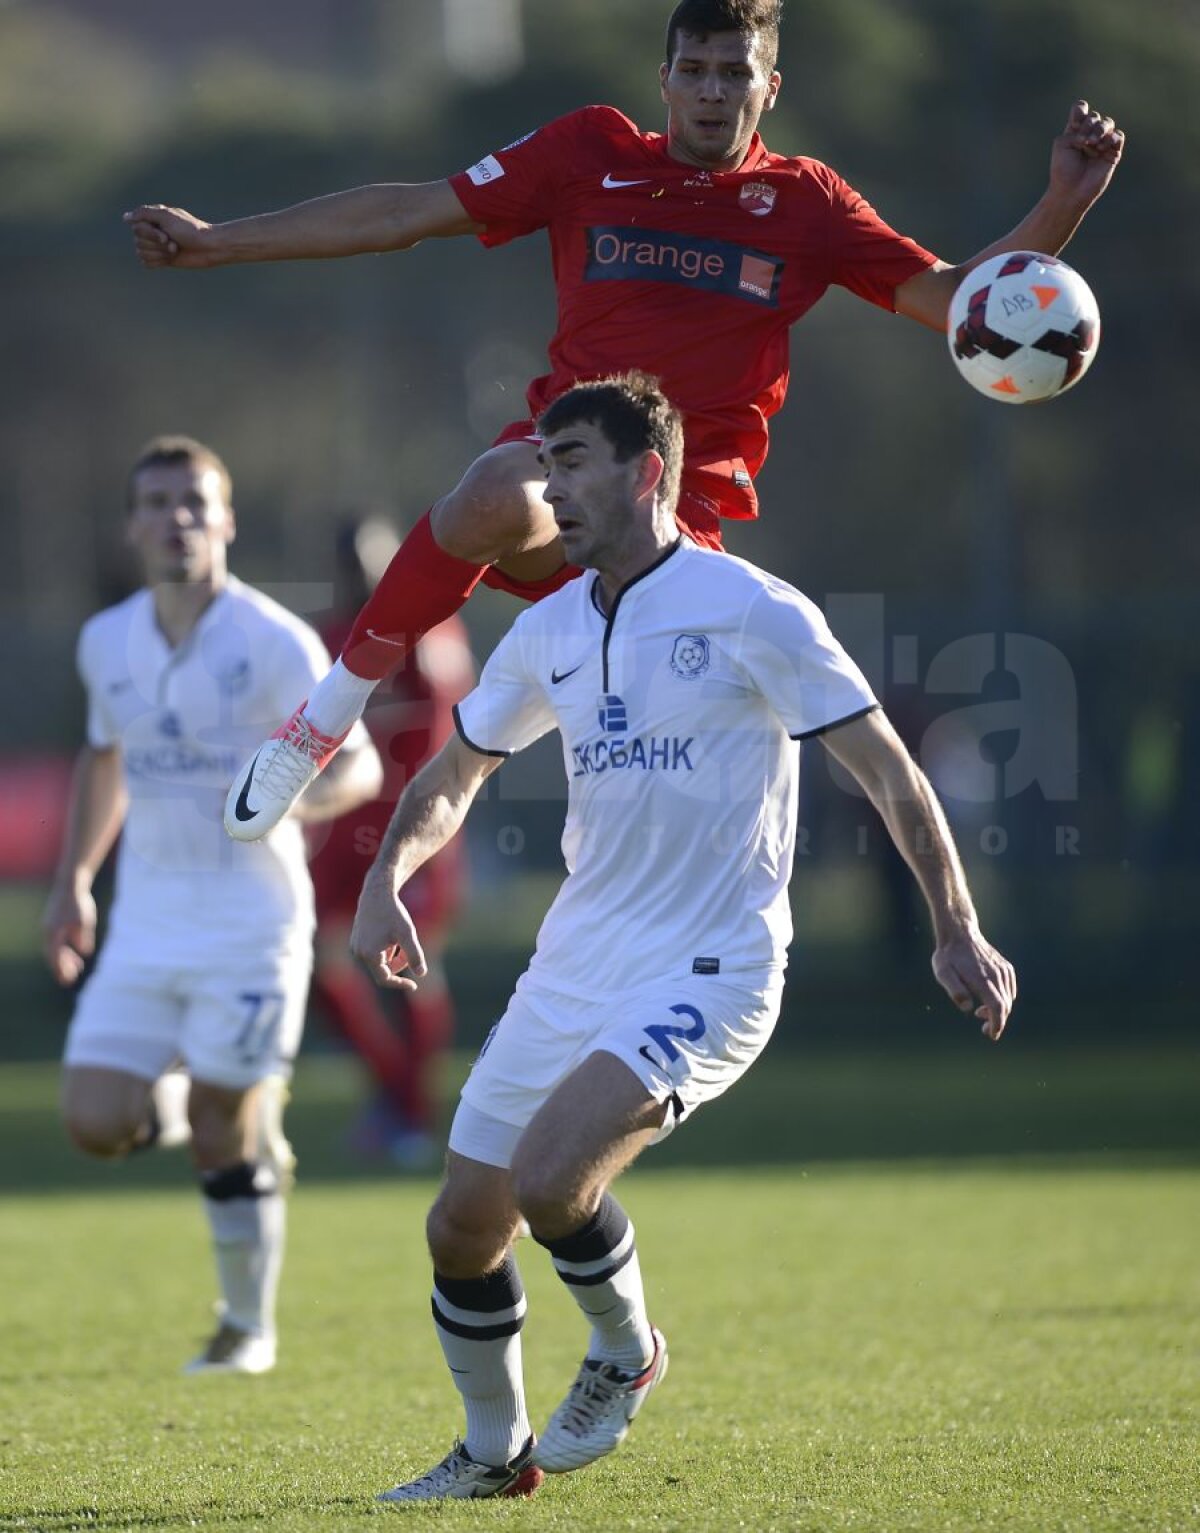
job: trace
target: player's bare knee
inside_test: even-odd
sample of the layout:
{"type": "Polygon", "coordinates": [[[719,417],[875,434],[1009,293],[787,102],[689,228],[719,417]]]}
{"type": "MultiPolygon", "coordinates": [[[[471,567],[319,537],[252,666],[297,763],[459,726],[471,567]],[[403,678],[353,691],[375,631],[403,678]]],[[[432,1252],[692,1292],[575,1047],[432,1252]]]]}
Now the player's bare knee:
{"type": "Polygon", "coordinates": [[[139,1125],[130,1123],[123,1118],[114,1118],[103,1113],[91,1111],[85,1104],[71,1104],[64,1108],[63,1123],[73,1147],[92,1158],[109,1159],[119,1158],[127,1153],[134,1143],[139,1125]]]}
{"type": "Polygon", "coordinates": [[[217,1088],[194,1081],[189,1097],[188,1114],[191,1131],[191,1154],[194,1166],[201,1172],[220,1170],[240,1162],[247,1155],[245,1105],[246,1093],[217,1088]]]}
{"type": "Polygon", "coordinates": [[[497,1265],[507,1247],[508,1237],[506,1232],[494,1228],[492,1222],[474,1217],[470,1209],[456,1206],[442,1196],[432,1207],[426,1220],[426,1238],[435,1269],[445,1277],[464,1278],[480,1276],[497,1265]]]}
{"type": "Polygon", "coordinates": [[[580,1186],[578,1177],[532,1156],[514,1160],[512,1171],[513,1196],[518,1209],[528,1222],[534,1234],[543,1238],[554,1238],[570,1232],[586,1222],[592,1211],[587,1190],[580,1186]]]}
{"type": "Polygon", "coordinates": [[[456,487],[432,506],[431,523],[436,542],[449,554],[466,560],[493,562],[528,546],[544,516],[549,517],[549,509],[526,489],[526,457],[502,446],[478,457],[456,487]]]}

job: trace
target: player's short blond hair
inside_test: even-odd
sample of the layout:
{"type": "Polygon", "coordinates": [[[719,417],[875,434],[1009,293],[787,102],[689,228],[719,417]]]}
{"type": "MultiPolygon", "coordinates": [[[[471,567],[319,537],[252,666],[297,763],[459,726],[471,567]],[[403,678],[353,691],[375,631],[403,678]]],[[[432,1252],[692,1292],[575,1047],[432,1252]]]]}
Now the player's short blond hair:
{"type": "Polygon", "coordinates": [[[679,500],[684,445],[682,417],[664,394],[657,379],[637,370],[575,385],[557,399],[542,413],[537,426],[542,435],[555,434],[579,422],[595,426],[611,444],[618,461],[625,462],[646,451],[654,451],[663,459],[664,471],[657,498],[659,504],[673,516],[679,500]]]}
{"type": "Polygon", "coordinates": [[[152,438],[140,449],[129,471],[126,497],[128,510],[133,508],[137,476],[147,468],[161,466],[175,466],[189,464],[200,470],[215,470],[219,476],[223,498],[227,506],[232,506],[232,479],[226,464],[216,452],[197,440],[182,434],[164,434],[152,438]]]}

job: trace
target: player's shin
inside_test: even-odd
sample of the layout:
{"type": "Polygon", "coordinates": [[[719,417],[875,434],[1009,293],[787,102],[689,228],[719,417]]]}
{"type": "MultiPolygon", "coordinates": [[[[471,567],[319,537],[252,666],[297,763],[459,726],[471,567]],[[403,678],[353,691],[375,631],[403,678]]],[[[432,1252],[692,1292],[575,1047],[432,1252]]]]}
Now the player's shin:
{"type": "Polygon", "coordinates": [[[393,671],[424,634],[459,610],[478,583],[487,567],[449,555],[435,540],[428,513],[422,517],[394,555],[375,590],[358,615],[342,653],[328,675],[313,690],[303,711],[311,724],[323,734],[335,737],[345,733],[361,714],[375,685],[393,671]]]}
{"type": "Polygon", "coordinates": [[[624,1210],[611,1193],[606,1193],[593,1217],[576,1232],[551,1240],[541,1240],[534,1229],[534,1237],[550,1252],[556,1271],[593,1327],[588,1357],[634,1373],[644,1368],[654,1358],[655,1342],[647,1314],[633,1226],[624,1210]]]}
{"type": "Polygon", "coordinates": [[[435,1272],[432,1311],[438,1337],[455,1385],[463,1399],[467,1421],[464,1443],[472,1459],[483,1464],[505,1464],[525,1446],[531,1433],[525,1402],[520,1335],[527,1306],[517,1266],[510,1253],[499,1268],[479,1278],[452,1279],[435,1272]]]}
{"type": "Polygon", "coordinates": [[[222,1298],[224,1324],[249,1335],[273,1338],[275,1333],[275,1306],[284,1250],[287,1207],[275,1171],[266,1165],[246,1162],[202,1175],[201,1183],[212,1235],[222,1298]]]}

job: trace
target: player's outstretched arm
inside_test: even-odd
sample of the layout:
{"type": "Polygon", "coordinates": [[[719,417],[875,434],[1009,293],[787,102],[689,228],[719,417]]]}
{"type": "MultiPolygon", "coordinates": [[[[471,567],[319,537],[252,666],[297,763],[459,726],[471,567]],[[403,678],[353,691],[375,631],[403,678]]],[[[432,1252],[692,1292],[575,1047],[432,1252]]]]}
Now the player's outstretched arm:
{"type": "Polygon", "coordinates": [[[823,744],[858,781],[882,817],[893,840],[919,882],[932,916],[936,945],[932,961],[934,975],[959,1009],[980,1018],[984,1035],[994,1041],[1001,1037],[1017,993],[1013,966],[983,937],[953,838],[934,791],[880,709],[821,736],[823,744]]]}
{"type": "Polygon", "coordinates": [[[209,223],[182,209],[161,205],[143,205],[122,215],[133,235],[136,254],[144,267],[194,270],[239,263],[328,258],[407,249],[424,239],[476,232],[478,227],[467,215],[448,180],[416,184],[375,184],[335,193],[278,211],[221,223],[209,223]]]}
{"type": "Polygon", "coordinates": [[[56,875],[42,920],[42,948],[47,963],[58,984],[75,984],[95,946],[97,915],[92,889],[95,876],[116,839],[124,819],[127,802],[120,752],[115,748],[100,750],[87,746],[79,753],[72,783],[64,842],[56,875]]]}
{"type": "Polygon", "coordinates": [[[1125,135],[1110,118],[1090,108],[1086,99],[1073,102],[1065,127],[1053,141],[1048,189],[1027,216],[1009,233],[957,266],[940,263],[909,279],[895,290],[895,303],[897,311],[939,330],[945,331],[950,300],[962,276],[991,257],[1009,250],[1028,250],[1056,256],[1066,246],[1091,206],[1105,191],[1123,154],[1125,135]]]}
{"type": "Polygon", "coordinates": [[[403,976],[406,968],[418,980],[427,970],[418,935],[398,892],[415,872],[448,843],[460,827],[484,780],[502,763],[503,757],[476,752],[455,734],[406,787],[385,832],[379,853],[364,881],[350,941],[351,950],[379,985],[414,990],[416,979],[403,976]]]}

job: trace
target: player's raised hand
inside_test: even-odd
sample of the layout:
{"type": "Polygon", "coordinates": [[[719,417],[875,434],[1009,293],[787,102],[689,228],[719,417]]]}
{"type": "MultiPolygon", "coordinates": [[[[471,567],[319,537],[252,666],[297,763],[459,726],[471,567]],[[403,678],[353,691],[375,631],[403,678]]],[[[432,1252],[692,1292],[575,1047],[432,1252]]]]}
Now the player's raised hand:
{"type": "Polygon", "coordinates": [[[214,252],[205,239],[212,226],[184,210],[160,205],[144,205],[123,214],[123,221],[130,226],[138,259],[145,268],[203,269],[218,264],[214,252]]]}
{"type": "Polygon", "coordinates": [[[415,991],[417,980],[425,976],[427,968],[422,948],[410,915],[387,879],[372,872],[366,879],[359,901],[350,940],[351,952],[365,967],[378,985],[415,991]]]}
{"type": "Polygon", "coordinates": [[[83,972],[87,958],[94,952],[97,924],[96,904],[89,891],[56,885],[52,891],[42,919],[42,942],[43,954],[54,978],[60,985],[68,986],[77,982],[83,972]]]}
{"type": "Polygon", "coordinates": [[[959,929],[938,944],[933,956],[932,965],[935,978],[961,1011],[974,1014],[981,1021],[984,1036],[995,1042],[1001,1037],[1016,997],[1017,989],[1015,972],[1011,964],[984,938],[976,927],[959,929]]]}
{"type": "Polygon", "coordinates": [[[1064,130],[1054,139],[1051,160],[1051,188],[1087,206],[1104,192],[1122,156],[1125,136],[1112,119],[1091,108],[1086,100],[1079,99],[1072,104],[1064,130]]]}

